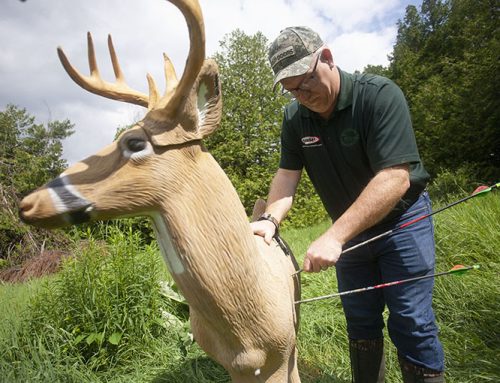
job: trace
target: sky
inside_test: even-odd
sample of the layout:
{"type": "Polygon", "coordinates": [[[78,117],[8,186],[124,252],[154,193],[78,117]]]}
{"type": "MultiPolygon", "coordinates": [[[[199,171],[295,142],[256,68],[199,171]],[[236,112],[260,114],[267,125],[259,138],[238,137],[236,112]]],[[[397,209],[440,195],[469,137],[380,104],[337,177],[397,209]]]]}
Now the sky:
{"type": "MultiPolygon", "coordinates": [[[[72,64],[84,74],[88,74],[86,31],[92,32],[100,73],[105,80],[113,82],[114,77],[107,49],[107,35],[111,34],[128,86],[147,94],[146,72],[153,76],[162,94],[164,88],[163,51],[172,59],[180,78],[189,47],[187,26],[181,13],[174,5],[164,0],[25,0],[2,0],[2,10],[0,14],[0,103],[2,111],[8,103],[26,109],[29,114],[35,116],[37,123],[69,119],[74,125],[75,133],[64,141],[63,157],[71,164],[92,154],[112,141],[118,128],[129,125],[144,115],[144,108],[100,97],[83,90],[70,79],[58,60],[56,48],[61,45],[72,64]]],[[[337,65],[347,71],[361,70],[368,65],[386,65],[396,39],[398,20],[403,19],[407,5],[419,5],[420,1],[402,0],[199,0],[204,17],[206,40],[206,55],[210,56],[220,50],[219,42],[237,28],[250,35],[260,31],[271,41],[287,26],[306,25],[317,31],[332,50],[337,65]]]]}

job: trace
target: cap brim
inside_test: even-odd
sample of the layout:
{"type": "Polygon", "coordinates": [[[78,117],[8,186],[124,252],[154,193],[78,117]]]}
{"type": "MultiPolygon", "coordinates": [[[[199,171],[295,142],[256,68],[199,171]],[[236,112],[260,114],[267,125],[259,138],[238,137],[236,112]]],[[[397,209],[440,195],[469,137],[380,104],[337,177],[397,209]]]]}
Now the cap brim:
{"type": "Polygon", "coordinates": [[[311,53],[311,54],[304,57],[290,65],[286,67],[280,71],[275,75],[273,85],[273,89],[275,88],[278,82],[285,78],[297,76],[305,74],[310,68],[312,58],[315,52],[311,53]]]}

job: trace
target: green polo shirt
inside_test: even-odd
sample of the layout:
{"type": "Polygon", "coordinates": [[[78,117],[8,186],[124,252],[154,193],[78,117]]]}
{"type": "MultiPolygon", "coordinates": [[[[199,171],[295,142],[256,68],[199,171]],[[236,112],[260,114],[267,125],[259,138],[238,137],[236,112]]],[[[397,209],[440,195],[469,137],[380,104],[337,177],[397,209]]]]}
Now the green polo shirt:
{"type": "Polygon", "coordinates": [[[403,94],[399,87],[389,79],[379,76],[367,74],[349,74],[339,69],[340,77],[340,91],[337,104],[329,119],[324,119],[295,100],[286,107],[282,127],[280,169],[299,170],[305,168],[326,209],[333,220],[341,216],[357,198],[376,173],[385,168],[406,163],[410,166],[410,189],[387,218],[391,218],[403,212],[418,196],[425,187],[429,177],[422,164],[418,151],[407,104],[403,94]]]}

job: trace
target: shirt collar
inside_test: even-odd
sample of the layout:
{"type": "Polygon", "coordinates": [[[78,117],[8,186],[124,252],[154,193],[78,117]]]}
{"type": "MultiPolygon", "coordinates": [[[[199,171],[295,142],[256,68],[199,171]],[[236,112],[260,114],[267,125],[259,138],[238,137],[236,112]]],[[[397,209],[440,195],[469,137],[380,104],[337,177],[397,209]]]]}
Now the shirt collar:
{"type": "Polygon", "coordinates": [[[345,72],[338,68],[340,77],[340,90],[336,107],[335,106],[335,111],[339,111],[347,108],[352,105],[353,91],[353,76],[350,74],[345,72]]]}

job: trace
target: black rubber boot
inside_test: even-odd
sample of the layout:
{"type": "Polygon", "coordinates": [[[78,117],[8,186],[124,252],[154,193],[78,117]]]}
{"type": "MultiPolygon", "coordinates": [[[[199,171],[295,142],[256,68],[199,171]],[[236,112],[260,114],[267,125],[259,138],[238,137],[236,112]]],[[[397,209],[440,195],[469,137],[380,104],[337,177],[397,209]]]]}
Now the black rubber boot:
{"type": "Polygon", "coordinates": [[[351,365],[352,381],[354,383],[383,383],[385,380],[385,372],[384,345],[383,337],[378,339],[362,340],[349,340],[349,345],[351,365]]]}
{"type": "Polygon", "coordinates": [[[414,365],[405,359],[401,355],[397,355],[402,373],[404,383],[445,383],[444,372],[430,369],[414,365]]]}

